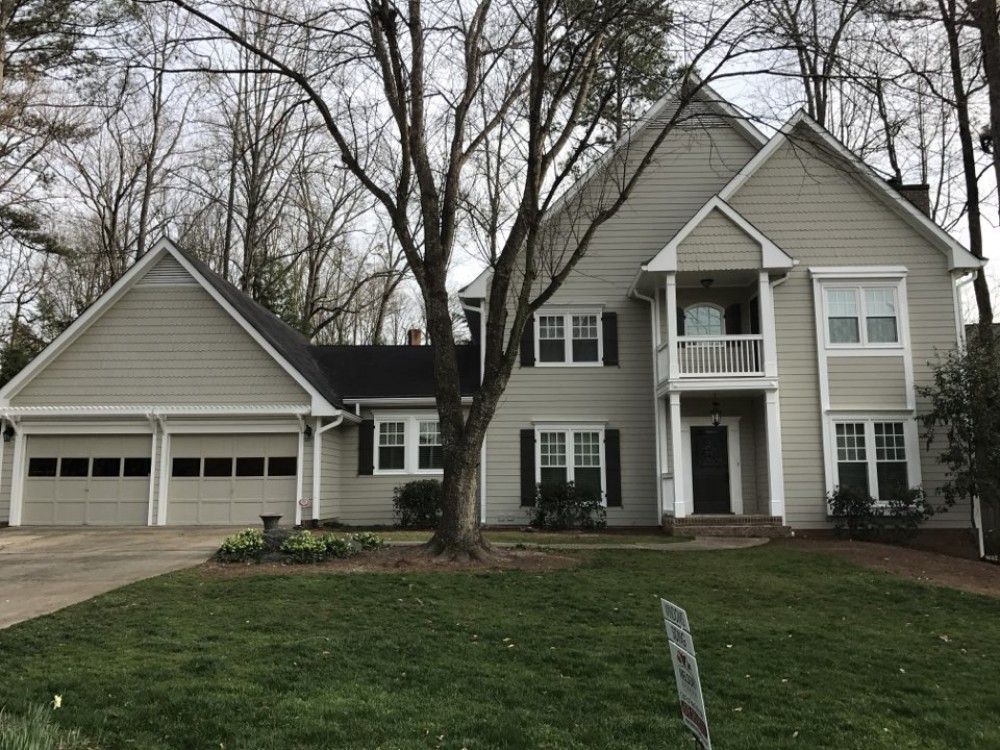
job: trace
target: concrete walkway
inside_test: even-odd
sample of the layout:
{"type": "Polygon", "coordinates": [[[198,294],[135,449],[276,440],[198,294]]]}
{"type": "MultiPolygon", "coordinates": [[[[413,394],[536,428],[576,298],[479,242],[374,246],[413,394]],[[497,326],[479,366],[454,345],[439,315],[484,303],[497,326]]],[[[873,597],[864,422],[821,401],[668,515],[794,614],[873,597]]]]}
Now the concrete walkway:
{"type": "Polygon", "coordinates": [[[106,527],[100,528],[34,527],[30,528],[0,528],[0,629],[62,608],[136,581],[200,564],[208,559],[218,548],[223,538],[235,532],[233,527],[106,527]]]}

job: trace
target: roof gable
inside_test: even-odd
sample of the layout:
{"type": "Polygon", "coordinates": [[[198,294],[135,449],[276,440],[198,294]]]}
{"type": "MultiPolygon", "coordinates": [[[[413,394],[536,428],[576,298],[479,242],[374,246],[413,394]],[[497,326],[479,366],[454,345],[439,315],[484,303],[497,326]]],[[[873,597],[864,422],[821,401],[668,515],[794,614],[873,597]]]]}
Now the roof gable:
{"type": "Polygon", "coordinates": [[[806,136],[815,139],[824,149],[825,154],[834,158],[847,167],[851,174],[879,201],[909,224],[934,247],[946,256],[950,270],[961,269],[977,269],[983,267],[983,262],[973,256],[967,249],[882,179],[868,166],[801,109],[780,130],[766,145],[718,194],[721,199],[728,202],[734,199],[758,171],[772,160],[783,146],[793,141],[796,129],[801,128],[806,136]]]}
{"type": "Polygon", "coordinates": [[[136,285],[189,284],[193,281],[207,292],[232,318],[311,397],[313,414],[337,414],[340,400],[311,356],[311,347],[306,339],[216,275],[201,262],[181,250],[167,239],[163,239],[141,258],[103,295],[88,308],[34,360],[0,390],[0,404],[9,404],[11,399],[84,333],[136,285]]]}
{"type": "MultiPolygon", "coordinates": [[[[655,257],[643,266],[644,271],[665,271],[674,272],[685,269],[679,267],[679,257],[683,245],[692,238],[699,229],[713,220],[721,218],[728,222],[748,240],[760,248],[759,264],[753,267],[769,270],[782,270],[790,268],[794,265],[793,259],[748,221],[737,211],[718,196],[713,196],[674,236],[655,257]]],[[[717,247],[717,252],[723,265],[729,257],[730,249],[724,244],[717,247]]],[[[718,267],[747,268],[747,265],[735,265],[729,264],[718,267]]]]}

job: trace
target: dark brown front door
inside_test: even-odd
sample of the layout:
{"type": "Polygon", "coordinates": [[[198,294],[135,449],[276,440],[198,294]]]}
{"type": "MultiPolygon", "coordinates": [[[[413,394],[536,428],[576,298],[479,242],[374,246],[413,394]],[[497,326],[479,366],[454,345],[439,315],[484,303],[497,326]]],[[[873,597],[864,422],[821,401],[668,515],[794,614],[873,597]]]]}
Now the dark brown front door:
{"type": "Polygon", "coordinates": [[[721,514],[730,513],[730,488],[727,427],[691,426],[692,483],[694,514],[721,514]]]}

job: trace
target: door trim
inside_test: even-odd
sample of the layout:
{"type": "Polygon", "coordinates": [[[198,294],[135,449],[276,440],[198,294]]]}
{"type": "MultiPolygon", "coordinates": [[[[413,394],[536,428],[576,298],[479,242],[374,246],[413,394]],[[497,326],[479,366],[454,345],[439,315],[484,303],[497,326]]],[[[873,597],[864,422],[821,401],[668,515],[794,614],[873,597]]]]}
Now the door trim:
{"type": "MultiPolygon", "coordinates": [[[[743,511],[742,480],[740,446],[740,417],[723,417],[719,425],[727,427],[727,448],[729,460],[730,498],[731,513],[741,515],[743,511]]],[[[682,451],[685,469],[683,476],[685,504],[689,515],[693,514],[693,491],[691,441],[691,426],[713,426],[711,419],[706,417],[681,417],[681,433],[682,451]]]]}

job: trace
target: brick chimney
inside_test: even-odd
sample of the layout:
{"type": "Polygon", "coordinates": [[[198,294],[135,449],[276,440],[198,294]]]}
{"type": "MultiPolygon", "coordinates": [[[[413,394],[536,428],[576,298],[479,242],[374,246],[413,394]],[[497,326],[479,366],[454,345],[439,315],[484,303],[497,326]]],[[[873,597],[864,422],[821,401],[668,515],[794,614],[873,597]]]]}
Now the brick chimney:
{"type": "Polygon", "coordinates": [[[888,182],[894,188],[908,201],[917,208],[920,212],[929,217],[931,216],[930,188],[929,184],[921,184],[917,183],[911,184],[903,184],[891,178],[888,182]]]}
{"type": "Polygon", "coordinates": [[[409,346],[423,346],[423,337],[422,330],[414,328],[407,331],[407,342],[409,346]]]}

